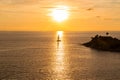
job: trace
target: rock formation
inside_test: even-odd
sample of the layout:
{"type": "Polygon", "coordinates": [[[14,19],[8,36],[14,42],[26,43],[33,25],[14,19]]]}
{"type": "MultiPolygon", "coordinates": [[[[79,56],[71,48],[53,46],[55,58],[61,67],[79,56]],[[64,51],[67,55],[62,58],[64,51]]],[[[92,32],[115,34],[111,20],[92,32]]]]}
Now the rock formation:
{"type": "Polygon", "coordinates": [[[101,36],[97,35],[94,37],[92,37],[92,40],[88,42],[83,44],[84,45],[87,47],[93,48],[98,50],[111,51],[120,52],[120,40],[116,38],[112,38],[111,36],[101,36]]]}

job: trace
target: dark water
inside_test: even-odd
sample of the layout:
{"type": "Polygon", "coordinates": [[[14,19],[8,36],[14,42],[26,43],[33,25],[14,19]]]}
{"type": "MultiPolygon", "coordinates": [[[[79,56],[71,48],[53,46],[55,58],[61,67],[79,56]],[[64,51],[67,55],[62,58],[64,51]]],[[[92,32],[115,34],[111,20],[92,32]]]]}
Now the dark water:
{"type": "MultiPolygon", "coordinates": [[[[105,35],[105,32],[64,32],[62,37],[61,38],[62,42],[56,42],[57,34],[56,32],[0,32],[0,80],[120,80],[120,53],[115,52],[111,52],[97,51],[93,49],[88,48],[81,45],[79,44],[89,41],[91,37],[97,34],[105,35]]],[[[110,32],[110,36],[111,35],[120,39],[120,32],[110,32]]]]}

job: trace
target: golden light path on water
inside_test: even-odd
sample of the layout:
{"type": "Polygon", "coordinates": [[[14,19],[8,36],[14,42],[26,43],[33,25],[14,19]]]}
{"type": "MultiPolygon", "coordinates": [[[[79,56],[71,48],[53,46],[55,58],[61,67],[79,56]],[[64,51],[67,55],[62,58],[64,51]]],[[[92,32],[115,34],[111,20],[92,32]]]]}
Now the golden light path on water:
{"type": "Polygon", "coordinates": [[[55,57],[54,60],[55,58],[55,63],[54,68],[53,68],[56,74],[55,79],[56,80],[66,79],[68,76],[67,75],[67,71],[66,71],[68,68],[69,67],[65,65],[68,64],[66,62],[66,58],[65,60],[66,54],[64,51],[65,47],[64,42],[63,31],[57,31],[57,32],[56,36],[60,36],[60,40],[62,41],[56,41],[57,44],[56,49],[55,57]]]}

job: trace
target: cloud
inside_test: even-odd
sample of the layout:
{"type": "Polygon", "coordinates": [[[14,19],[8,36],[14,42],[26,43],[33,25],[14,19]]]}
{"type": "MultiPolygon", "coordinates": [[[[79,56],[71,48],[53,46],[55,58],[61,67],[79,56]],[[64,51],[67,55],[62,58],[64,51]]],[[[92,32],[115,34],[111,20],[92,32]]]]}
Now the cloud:
{"type": "Polygon", "coordinates": [[[42,0],[1,0],[0,2],[1,4],[10,5],[15,5],[28,4],[32,4],[37,3],[41,1],[44,1],[42,0]]]}
{"type": "Polygon", "coordinates": [[[39,13],[44,11],[41,11],[41,9],[44,9],[55,8],[49,5],[46,5],[49,3],[53,1],[54,0],[0,0],[0,13],[29,13],[34,14],[39,13]]]}
{"type": "Polygon", "coordinates": [[[120,18],[104,18],[104,20],[109,20],[120,21],[120,18]]]}
{"type": "Polygon", "coordinates": [[[58,3],[60,1],[54,0],[0,0],[0,4],[7,5],[27,5],[36,4],[40,4],[41,5],[51,3],[49,4],[53,3],[51,4],[55,3],[58,3]]]}
{"type": "MultiPolygon", "coordinates": [[[[120,8],[120,0],[100,0],[101,1],[97,3],[93,6],[95,7],[100,8],[120,8]]],[[[96,0],[96,2],[97,2],[97,1],[96,0]]]]}
{"type": "Polygon", "coordinates": [[[57,5],[61,4],[70,6],[70,10],[68,11],[73,12],[78,12],[93,11],[94,9],[94,12],[100,9],[97,8],[102,8],[101,10],[105,11],[103,10],[110,11],[106,8],[111,8],[111,10],[114,10],[114,14],[119,14],[118,13],[117,11],[119,10],[120,6],[120,0],[0,0],[0,10],[5,10],[2,12],[8,12],[6,11],[13,13],[11,12],[15,13],[13,12],[19,12],[20,9],[22,12],[22,10],[25,11],[25,10],[28,11],[35,11],[39,10],[39,11],[56,8],[55,5],[57,5]],[[17,9],[18,11],[13,11],[17,9]],[[116,9],[116,13],[115,12],[116,9]],[[19,6],[21,7],[18,7],[19,6]]]}
{"type": "Polygon", "coordinates": [[[93,8],[89,8],[86,10],[90,11],[94,9],[93,8]]]}

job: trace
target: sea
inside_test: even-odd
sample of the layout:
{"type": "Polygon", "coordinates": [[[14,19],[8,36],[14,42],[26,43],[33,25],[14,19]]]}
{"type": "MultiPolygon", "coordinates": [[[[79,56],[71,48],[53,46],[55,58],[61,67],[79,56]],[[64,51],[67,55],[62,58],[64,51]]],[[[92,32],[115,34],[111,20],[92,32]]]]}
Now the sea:
{"type": "MultiPolygon", "coordinates": [[[[35,31],[37,32],[27,31],[29,32],[21,31],[1,31],[0,34],[0,80],[120,80],[120,52],[99,51],[99,50],[92,49],[84,46],[82,44],[91,40],[91,37],[93,37],[98,34],[98,35],[102,35],[105,36],[106,32],[99,31],[89,32],[67,32],[63,31],[51,32],[41,32],[35,31]],[[60,41],[57,41],[57,40],[59,34],[60,41]]],[[[110,31],[108,36],[112,36],[117,38],[120,39],[120,31],[110,31]]]]}

